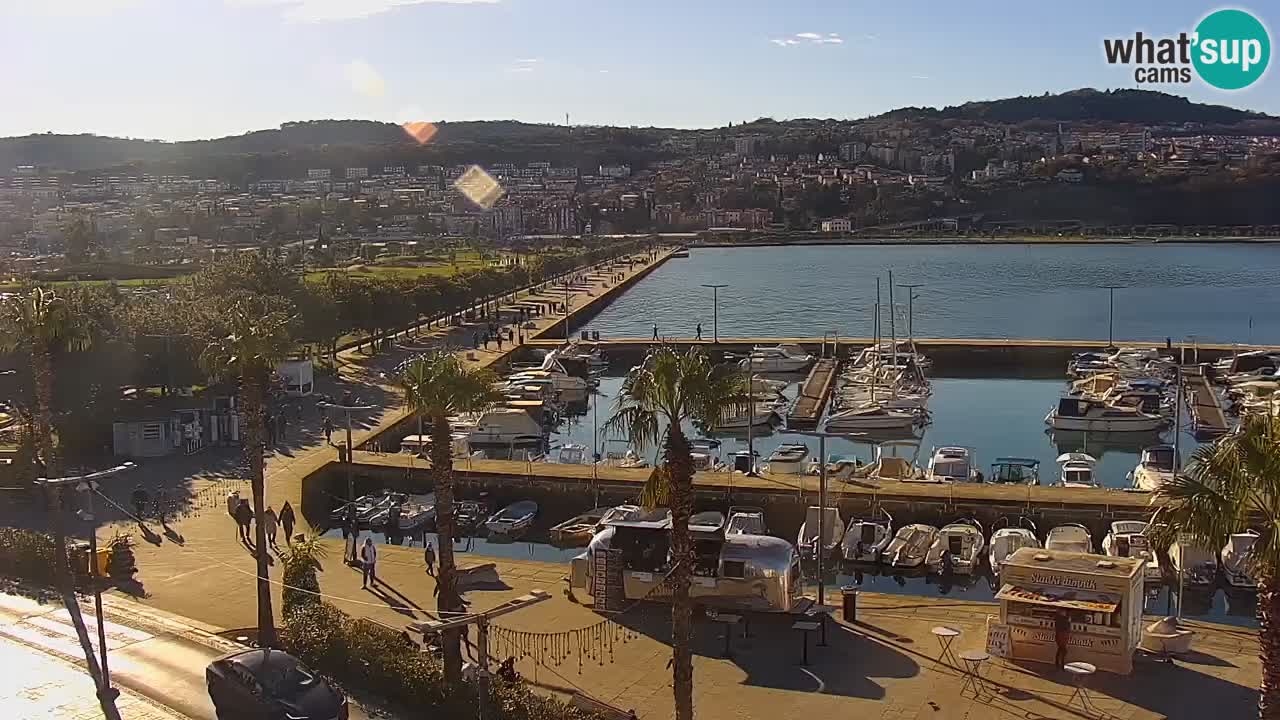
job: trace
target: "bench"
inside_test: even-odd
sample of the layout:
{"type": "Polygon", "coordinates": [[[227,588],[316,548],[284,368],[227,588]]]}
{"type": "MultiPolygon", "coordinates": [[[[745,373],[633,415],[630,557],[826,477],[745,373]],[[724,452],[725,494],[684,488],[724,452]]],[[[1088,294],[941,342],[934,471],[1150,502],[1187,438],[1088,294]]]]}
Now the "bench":
{"type": "Polygon", "coordinates": [[[463,592],[470,588],[480,588],[500,584],[501,582],[495,563],[480,563],[456,568],[457,590],[463,592]]]}
{"type": "Polygon", "coordinates": [[[613,706],[590,697],[580,692],[576,692],[572,698],[571,703],[575,708],[602,716],[608,720],[636,720],[637,716],[634,710],[625,711],[613,706]]]}

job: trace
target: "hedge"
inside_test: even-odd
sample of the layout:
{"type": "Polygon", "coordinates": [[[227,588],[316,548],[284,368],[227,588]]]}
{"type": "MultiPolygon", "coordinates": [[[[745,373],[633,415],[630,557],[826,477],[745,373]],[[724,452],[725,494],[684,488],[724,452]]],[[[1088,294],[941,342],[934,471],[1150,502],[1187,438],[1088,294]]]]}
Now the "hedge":
{"type": "MultiPolygon", "coordinates": [[[[371,693],[414,718],[461,718],[474,716],[477,705],[477,687],[467,682],[451,687],[445,682],[441,664],[404,635],[384,626],[351,617],[329,603],[301,603],[286,610],[287,623],[280,636],[286,650],[314,669],[347,687],[371,693]]],[[[599,716],[581,711],[555,699],[535,695],[523,682],[509,683],[494,675],[491,682],[488,720],[599,720],[599,716]]]]}
{"type": "Polygon", "coordinates": [[[41,532],[16,528],[0,527],[0,575],[38,586],[54,586],[56,582],[54,560],[56,553],[54,541],[51,535],[41,532]]]}

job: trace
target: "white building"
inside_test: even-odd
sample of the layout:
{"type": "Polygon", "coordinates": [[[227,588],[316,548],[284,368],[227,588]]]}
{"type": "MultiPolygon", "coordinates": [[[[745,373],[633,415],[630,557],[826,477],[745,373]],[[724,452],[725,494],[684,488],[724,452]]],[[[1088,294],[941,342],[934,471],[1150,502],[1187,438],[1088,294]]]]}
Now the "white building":
{"type": "Polygon", "coordinates": [[[630,165],[602,165],[598,167],[598,175],[603,177],[618,178],[629,178],[632,172],[630,165]]]}
{"type": "Polygon", "coordinates": [[[318,168],[316,169],[308,169],[307,174],[308,179],[315,180],[327,180],[331,178],[332,172],[329,168],[318,168]]]}
{"type": "Polygon", "coordinates": [[[820,229],[824,232],[849,232],[852,230],[851,221],[846,218],[836,218],[822,221],[820,229]]]}
{"type": "Polygon", "coordinates": [[[350,168],[350,167],[345,169],[345,177],[348,179],[361,179],[366,178],[370,175],[367,167],[350,168]]]}

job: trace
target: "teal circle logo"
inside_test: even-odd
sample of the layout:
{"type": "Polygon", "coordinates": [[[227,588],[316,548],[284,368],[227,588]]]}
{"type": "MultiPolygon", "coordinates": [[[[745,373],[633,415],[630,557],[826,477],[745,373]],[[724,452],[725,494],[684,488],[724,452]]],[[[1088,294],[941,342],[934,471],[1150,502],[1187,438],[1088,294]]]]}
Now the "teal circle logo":
{"type": "Polygon", "coordinates": [[[1255,17],[1246,11],[1235,9],[1222,9],[1209,14],[1196,26],[1196,37],[1192,60],[1200,78],[1213,87],[1224,90],[1235,90],[1248,87],[1262,76],[1269,62],[1271,46],[1266,27],[1255,17]]]}

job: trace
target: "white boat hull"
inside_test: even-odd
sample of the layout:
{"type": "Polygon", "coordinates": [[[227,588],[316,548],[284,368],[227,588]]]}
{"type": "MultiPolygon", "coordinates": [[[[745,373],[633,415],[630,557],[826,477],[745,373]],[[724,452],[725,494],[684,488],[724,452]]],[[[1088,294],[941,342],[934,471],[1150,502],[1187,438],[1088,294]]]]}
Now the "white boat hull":
{"type": "Polygon", "coordinates": [[[745,358],[738,363],[741,369],[755,372],[778,373],[798,372],[807,368],[812,360],[805,358],[756,358],[749,362],[745,358]]]}
{"type": "Polygon", "coordinates": [[[1070,417],[1060,416],[1055,412],[1051,412],[1044,421],[1056,430],[1095,432],[1148,432],[1162,428],[1166,423],[1164,418],[1157,416],[1139,415],[1131,417],[1105,418],[1070,417]]]}

